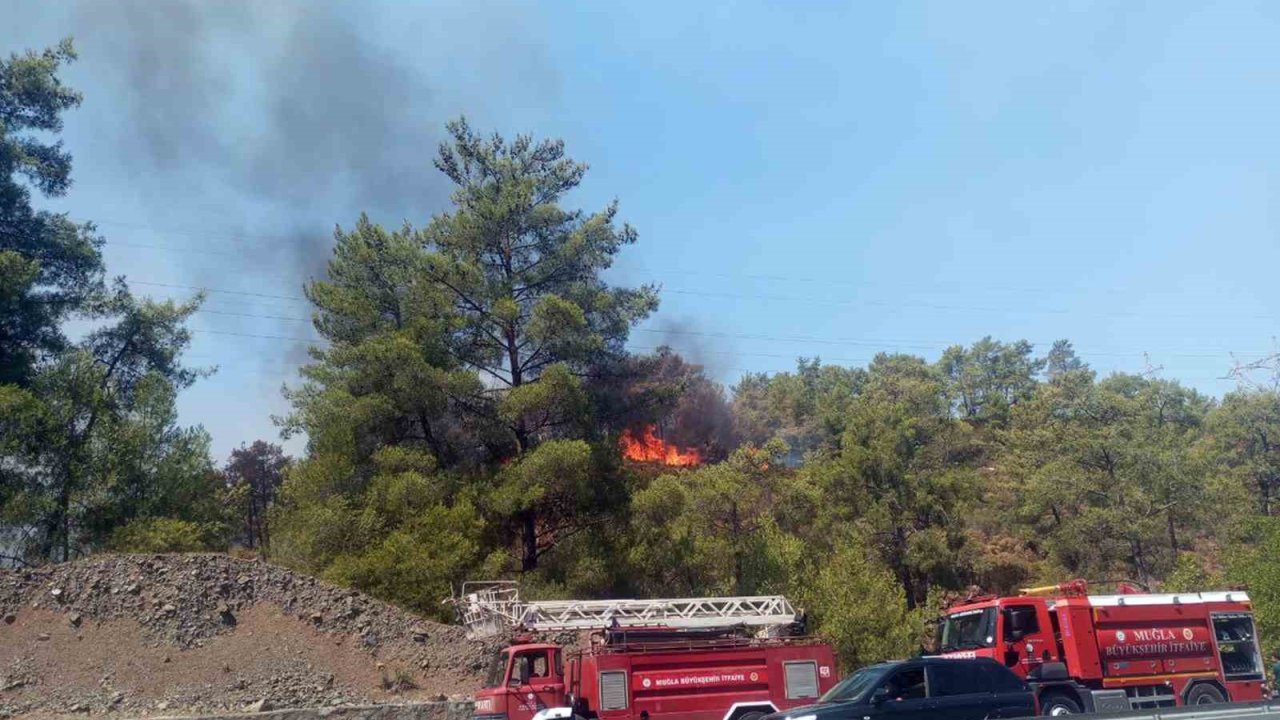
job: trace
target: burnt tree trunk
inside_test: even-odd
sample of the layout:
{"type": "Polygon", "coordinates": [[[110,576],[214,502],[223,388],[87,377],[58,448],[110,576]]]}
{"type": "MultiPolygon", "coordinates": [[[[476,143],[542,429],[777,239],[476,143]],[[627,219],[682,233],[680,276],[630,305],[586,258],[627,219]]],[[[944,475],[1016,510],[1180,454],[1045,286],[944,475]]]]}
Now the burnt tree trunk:
{"type": "Polygon", "coordinates": [[[536,570],[538,557],[537,550],[536,516],[533,510],[525,510],[520,515],[522,534],[522,552],[521,571],[526,572],[536,570]]]}

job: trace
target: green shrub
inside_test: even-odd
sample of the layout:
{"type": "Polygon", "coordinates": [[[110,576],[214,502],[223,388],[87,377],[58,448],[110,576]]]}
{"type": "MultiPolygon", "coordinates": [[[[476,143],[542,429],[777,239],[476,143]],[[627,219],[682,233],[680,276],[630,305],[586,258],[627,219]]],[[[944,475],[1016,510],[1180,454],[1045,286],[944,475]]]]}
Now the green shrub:
{"type": "Polygon", "coordinates": [[[200,523],[172,518],[150,518],[135,520],[113,532],[110,545],[113,550],[124,552],[149,553],[180,552],[195,552],[226,549],[223,540],[224,527],[216,523],[200,523]]]}

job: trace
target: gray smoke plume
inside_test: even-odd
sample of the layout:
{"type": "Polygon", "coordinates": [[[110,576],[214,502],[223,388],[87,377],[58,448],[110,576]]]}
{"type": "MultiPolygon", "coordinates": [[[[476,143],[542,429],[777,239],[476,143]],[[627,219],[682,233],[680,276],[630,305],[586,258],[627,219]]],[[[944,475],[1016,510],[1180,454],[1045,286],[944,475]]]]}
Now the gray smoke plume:
{"type": "Polygon", "coordinates": [[[245,252],[242,262],[275,267],[299,279],[322,272],[334,222],[351,223],[357,210],[396,224],[412,214],[422,218],[446,203],[447,189],[429,162],[445,116],[433,104],[427,78],[390,50],[373,45],[336,4],[289,2],[258,3],[184,0],[105,2],[86,0],[77,5],[72,24],[95,29],[82,54],[90,62],[108,67],[130,129],[121,154],[135,170],[135,177],[152,178],[168,193],[223,202],[231,212],[217,214],[226,224],[217,230],[247,237],[243,242],[222,243],[245,252]]]}
{"type": "Polygon", "coordinates": [[[732,340],[727,338],[718,338],[689,317],[670,317],[665,315],[657,317],[652,332],[634,335],[637,341],[646,344],[664,345],[674,349],[686,360],[702,367],[709,377],[718,379],[731,376],[734,356],[732,340]]]}
{"type": "Polygon", "coordinates": [[[86,61],[109,68],[118,96],[127,100],[130,146],[122,149],[138,168],[152,170],[183,183],[182,191],[234,188],[268,209],[320,210],[334,203],[368,209],[372,214],[399,213],[444,199],[440,177],[429,165],[443,122],[450,114],[436,103],[431,81],[405,48],[387,48],[373,42],[376,31],[360,20],[355,4],[277,0],[271,3],[125,0],[110,3],[86,0],[75,6],[73,26],[94,29],[90,38],[79,41],[86,61]]]}
{"type": "MultiPolygon", "coordinates": [[[[408,220],[419,226],[448,205],[449,186],[431,164],[446,121],[465,112],[480,126],[515,133],[529,128],[498,126],[485,116],[506,119],[508,106],[530,107],[554,103],[556,84],[528,10],[510,3],[476,2],[406,5],[299,0],[83,0],[58,6],[0,0],[0,16],[23,19],[24,34],[0,30],[0,41],[13,50],[44,46],[73,34],[81,57],[67,79],[87,96],[83,111],[93,112],[94,141],[111,145],[95,154],[76,149],[77,173],[88,164],[118,164],[148,229],[179,229],[162,242],[192,250],[171,255],[182,277],[171,282],[217,288],[245,288],[275,295],[299,296],[305,280],[324,275],[335,225],[352,226],[361,212],[392,228],[408,220]]],[[[287,337],[312,335],[307,323],[224,317],[210,324],[287,337]]],[[[264,300],[213,294],[209,305],[249,305],[247,314],[307,317],[307,305],[295,302],[263,310],[264,300]]],[[[263,342],[259,359],[274,369],[296,365],[305,347],[263,342]]],[[[139,229],[114,227],[102,212],[89,212],[111,241],[128,241],[139,229]]]]}
{"type": "Polygon", "coordinates": [[[709,461],[723,460],[740,442],[734,432],[727,394],[718,378],[727,374],[734,355],[729,343],[704,330],[693,320],[663,317],[657,322],[653,332],[637,336],[646,344],[653,341],[674,351],[660,364],[658,375],[666,381],[679,383],[682,388],[680,399],[659,424],[665,440],[681,446],[698,448],[709,461]]]}

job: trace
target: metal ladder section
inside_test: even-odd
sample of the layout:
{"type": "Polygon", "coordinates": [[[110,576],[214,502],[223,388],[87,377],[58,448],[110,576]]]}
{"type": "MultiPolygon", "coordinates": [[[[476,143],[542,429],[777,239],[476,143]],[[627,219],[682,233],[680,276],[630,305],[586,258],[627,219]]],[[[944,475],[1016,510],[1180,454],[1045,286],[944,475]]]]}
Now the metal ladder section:
{"type": "Polygon", "coordinates": [[[784,596],[713,597],[656,599],[579,600],[524,602],[520,600],[516,583],[508,581],[464,583],[460,597],[454,600],[461,621],[472,637],[492,636],[518,628],[539,631],[598,629],[613,627],[660,626],[674,628],[707,628],[740,625],[759,628],[767,628],[792,624],[796,619],[796,611],[784,596]]]}

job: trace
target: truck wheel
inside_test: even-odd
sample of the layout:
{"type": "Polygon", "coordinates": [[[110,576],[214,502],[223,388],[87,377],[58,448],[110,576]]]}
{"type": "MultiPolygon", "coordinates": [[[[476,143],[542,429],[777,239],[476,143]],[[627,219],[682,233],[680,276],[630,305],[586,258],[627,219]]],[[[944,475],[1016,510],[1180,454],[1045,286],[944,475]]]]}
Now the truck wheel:
{"type": "Polygon", "coordinates": [[[1081,713],[1081,708],[1077,700],[1066,693],[1054,692],[1045,695],[1041,701],[1043,716],[1061,716],[1081,713]]]}
{"type": "Polygon", "coordinates": [[[1202,683],[1193,687],[1188,694],[1186,700],[1186,705],[1200,705],[1217,704],[1225,702],[1225,699],[1220,691],[1213,685],[1206,683],[1202,683]]]}

